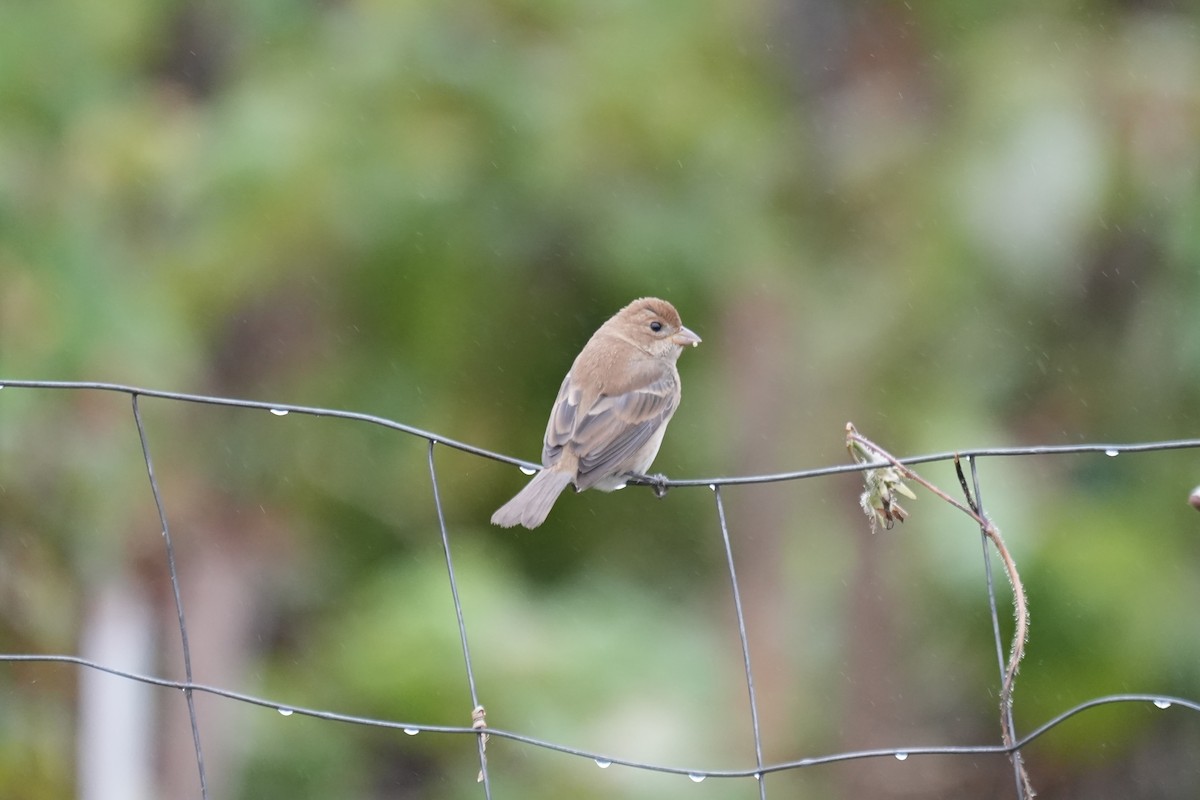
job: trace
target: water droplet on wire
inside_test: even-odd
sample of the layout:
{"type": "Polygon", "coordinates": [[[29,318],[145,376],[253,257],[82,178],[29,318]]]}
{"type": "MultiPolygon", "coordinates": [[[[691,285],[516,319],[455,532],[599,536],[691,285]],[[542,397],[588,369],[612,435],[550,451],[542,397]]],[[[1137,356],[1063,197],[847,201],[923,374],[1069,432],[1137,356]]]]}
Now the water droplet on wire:
{"type": "Polygon", "coordinates": [[[908,754],[904,752],[895,752],[895,758],[900,761],[904,761],[908,759],[908,754]]]}
{"type": "Polygon", "coordinates": [[[537,473],[536,469],[523,466],[520,466],[519,469],[522,473],[528,476],[531,476],[537,473]]]}
{"type": "Polygon", "coordinates": [[[699,783],[705,780],[706,775],[695,773],[689,773],[688,777],[691,781],[695,783],[699,783]]]}
{"type": "Polygon", "coordinates": [[[280,715],[286,717],[290,716],[294,713],[293,709],[283,707],[279,707],[277,710],[280,715]]]}
{"type": "Polygon", "coordinates": [[[610,767],[612,763],[611,761],[597,758],[595,762],[598,767],[602,769],[606,769],[610,767]]]}
{"type": "Polygon", "coordinates": [[[1105,450],[1105,455],[1109,457],[1115,457],[1119,455],[1120,451],[1115,448],[1110,448],[1105,450]]]}
{"type": "Polygon", "coordinates": [[[405,727],[403,730],[405,734],[410,736],[414,736],[420,733],[420,730],[417,728],[409,727],[405,727]]]}
{"type": "Polygon", "coordinates": [[[1160,709],[1166,709],[1170,708],[1172,704],[1170,701],[1162,700],[1155,700],[1154,703],[1155,706],[1160,709]]]}
{"type": "Polygon", "coordinates": [[[270,413],[277,416],[285,416],[290,412],[286,409],[271,408],[270,413]]]}

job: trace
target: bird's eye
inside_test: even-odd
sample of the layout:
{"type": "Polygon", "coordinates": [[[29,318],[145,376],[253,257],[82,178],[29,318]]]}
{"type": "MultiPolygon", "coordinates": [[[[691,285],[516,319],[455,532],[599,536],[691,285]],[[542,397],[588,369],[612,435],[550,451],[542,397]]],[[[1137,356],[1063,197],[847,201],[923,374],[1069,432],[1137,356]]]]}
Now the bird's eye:
{"type": "Polygon", "coordinates": [[[656,333],[662,331],[663,325],[660,321],[656,320],[651,322],[649,326],[652,331],[656,333]]]}

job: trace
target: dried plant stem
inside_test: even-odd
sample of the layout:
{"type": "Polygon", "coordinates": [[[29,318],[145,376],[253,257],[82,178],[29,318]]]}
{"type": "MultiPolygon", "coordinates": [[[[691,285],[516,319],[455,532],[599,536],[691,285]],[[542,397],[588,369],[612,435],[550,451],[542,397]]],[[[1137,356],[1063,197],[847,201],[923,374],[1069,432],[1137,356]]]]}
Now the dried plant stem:
{"type": "MultiPolygon", "coordinates": [[[[1029,629],[1027,598],[1014,560],[999,530],[981,510],[971,496],[957,456],[954,461],[967,503],[960,502],[918,474],[887,451],[860,434],[852,425],[847,424],[847,444],[852,444],[880,459],[888,462],[906,479],[919,484],[944,501],[972,518],[994,547],[1002,562],[1012,590],[1016,626],[1011,644],[1000,693],[1001,724],[1004,746],[1010,748],[1015,746],[1014,734],[1010,723],[1015,679],[1023,657],[1029,629]]],[[[1019,770],[1026,795],[1033,798],[1034,793],[1018,752],[1014,750],[1011,755],[1019,770]]]]}

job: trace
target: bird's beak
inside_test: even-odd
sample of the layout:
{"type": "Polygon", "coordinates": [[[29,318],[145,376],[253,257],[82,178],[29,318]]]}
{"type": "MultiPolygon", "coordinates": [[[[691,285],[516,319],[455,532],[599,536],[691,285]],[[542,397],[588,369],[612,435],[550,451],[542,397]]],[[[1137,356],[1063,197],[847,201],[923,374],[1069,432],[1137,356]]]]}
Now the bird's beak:
{"type": "Polygon", "coordinates": [[[681,327],[679,331],[672,337],[672,341],[677,345],[681,347],[690,345],[694,347],[701,343],[701,338],[687,327],[681,327]]]}

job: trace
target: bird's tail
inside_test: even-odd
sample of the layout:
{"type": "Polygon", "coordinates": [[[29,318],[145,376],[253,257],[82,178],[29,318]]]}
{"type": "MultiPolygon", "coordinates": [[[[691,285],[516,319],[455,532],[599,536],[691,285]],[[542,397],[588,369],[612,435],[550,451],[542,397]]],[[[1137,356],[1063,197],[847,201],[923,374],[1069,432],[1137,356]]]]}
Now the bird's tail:
{"type": "Polygon", "coordinates": [[[514,497],[493,514],[491,522],[496,525],[507,528],[519,524],[530,529],[536,528],[544,521],[559,495],[571,482],[571,476],[563,471],[555,469],[543,469],[514,497]]]}

